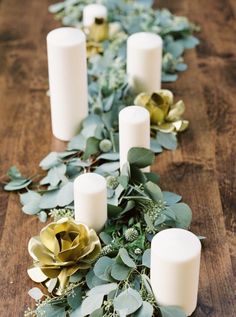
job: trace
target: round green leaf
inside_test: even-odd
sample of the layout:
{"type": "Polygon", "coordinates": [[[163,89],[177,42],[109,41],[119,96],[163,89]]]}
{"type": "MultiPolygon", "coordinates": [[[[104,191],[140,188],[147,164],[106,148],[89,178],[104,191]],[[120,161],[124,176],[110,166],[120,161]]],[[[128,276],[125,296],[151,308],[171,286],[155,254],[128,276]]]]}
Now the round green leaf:
{"type": "Polygon", "coordinates": [[[139,168],[143,168],[152,164],[154,163],[155,157],[154,153],[150,150],[145,148],[139,147],[133,147],[135,148],[131,148],[128,153],[128,161],[130,164],[139,168]]]}
{"type": "Polygon", "coordinates": [[[128,289],[124,291],[120,294],[114,300],[114,306],[115,310],[119,313],[121,311],[125,312],[128,315],[133,313],[139,309],[141,307],[142,303],[142,299],[139,293],[135,290],[131,288],[128,288],[128,289]]]}
{"type": "Polygon", "coordinates": [[[114,279],[118,281],[122,281],[126,279],[127,278],[129,274],[131,269],[128,267],[122,264],[121,264],[116,263],[112,265],[111,271],[111,275],[114,279]]]}

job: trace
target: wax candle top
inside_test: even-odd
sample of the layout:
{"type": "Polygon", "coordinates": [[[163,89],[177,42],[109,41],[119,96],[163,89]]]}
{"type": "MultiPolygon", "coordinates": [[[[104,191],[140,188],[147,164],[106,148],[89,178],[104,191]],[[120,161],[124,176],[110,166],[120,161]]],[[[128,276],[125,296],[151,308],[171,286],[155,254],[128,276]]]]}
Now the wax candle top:
{"type": "Polygon", "coordinates": [[[119,119],[123,122],[127,122],[129,124],[133,124],[135,125],[143,122],[147,120],[150,120],[150,115],[147,109],[144,108],[139,106],[128,106],[120,111],[119,115],[119,119]]]}
{"type": "Polygon", "coordinates": [[[157,256],[166,260],[177,262],[184,262],[189,260],[195,257],[200,254],[201,248],[201,244],[198,238],[194,234],[187,230],[181,229],[171,228],[173,229],[167,229],[162,231],[155,235],[152,241],[152,250],[159,255],[157,256]]]}
{"type": "Polygon", "coordinates": [[[86,6],[85,5],[83,12],[83,23],[85,27],[87,27],[91,25],[95,22],[95,18],[101,18],[105,20],[107,19],[107,9],[104,5],[98,4],[91,4],[86,6]]]}
{"type": "Polygon", "coordinates": [[[84,12],[88,11],[96,13],[96,17],[106,17],[107,13],[107,9],[104,5],[100,4],[90,4],[84,7],[84,12]]]}
{"type": "Polygon", "coordinates": [[[47,42],[52,44],[52,45],[61,47],[68,46],[74,46],[85,42],[86,40],[85,34],[80,30],[76,28],[68,27],[61,27],[63,28],[58,28],[48,33],[47,38],[47,42]]]}
{"type": "Polygon", "coordinates": [[[106,181],[104,177],[96,173],[86,173],[81,175],[80,175],[75,179],[74,184],[75,188],[76,188],[81,192],[87,193],[91,193],[91,194],[100,192],[104,190],[105,187],[106,189],[106,181]]]}
{"type": "Polygon", "coordinates": [[[162,38],[158,35],[153,33],[145,32],[139,32],[132,35],[128,38],[128,45],[131,46],[131,45],[136,48],[139,49],[155,49],[158,47],[162,47],[162,42],[163,44],[162,38]]]}

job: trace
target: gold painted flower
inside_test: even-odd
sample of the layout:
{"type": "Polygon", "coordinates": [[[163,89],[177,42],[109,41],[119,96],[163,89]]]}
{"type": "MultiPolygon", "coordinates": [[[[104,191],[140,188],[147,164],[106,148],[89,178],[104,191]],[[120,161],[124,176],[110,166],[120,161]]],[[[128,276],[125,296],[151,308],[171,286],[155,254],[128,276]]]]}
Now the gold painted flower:
{"type": "Polygon", "coordinates": [[[102,42],[108,39],[109,37],[109,27],[108,23],[104,19],[98,18],[96,18],[94,23],[89,27],[84,30],[87,36],[87,56],[90,57],[97,54],[102,54],[103,52],[103,47],[102,42]]]}
{"type": "Polygon", "coordinates": [[[33,237],[29,240],[28,249],[29,253],[34,261],[33,266],[28,269],[28,274],[33,281],[43,283],[49,288],[50,283],[54,283],[57,288],[56,294],[60,295],[70,279],[68,278],[79,270],[84,270],[90,268],[93,262],[99,257],[101,250],[101,246],[100,241],[96,233],[93,229],[89,229],[85,224],[77,223],[73,220],[68,218],[63,218],[58,221],[51,223],[42,229],[39,236],[33,237]]]}
{"type": "Polygon", "coordinates": [[[101,42],[108,39],[109,37],[109,26],[106,20],[105,20],[101,18],[96,18],[94,23],[89,27],[87,32],[88,34],[88,40],[91,40],[97,42],[101,42]]]}
{"type": "Polygon", "coordinates": [[[152,129],[167,133],[174,132],[179,132],[183,131],[188,128],[189,122],[181,118],[185,110],[185,106],[183,101],[181,100],[174,104],[174,98],[172,92],[168,90],[163,89],[153,93],[151,96],[145,93],[140,93],[135,99],[134,104],[136,105],[145,107],[149,111],[151,120],[151,127],[152,129]]]}

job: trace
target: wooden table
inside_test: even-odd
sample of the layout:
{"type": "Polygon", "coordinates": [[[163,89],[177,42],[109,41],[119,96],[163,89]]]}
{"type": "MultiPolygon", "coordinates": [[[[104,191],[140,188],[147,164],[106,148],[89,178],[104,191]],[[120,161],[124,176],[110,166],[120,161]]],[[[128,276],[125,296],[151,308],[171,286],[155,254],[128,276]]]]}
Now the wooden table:
{"type": "MultiPolygon", "coordinates": [[[[162,175],[162,188],[180,193],[193,210],[193,220],[192,231],[207,237],[203,248],[200,283],[199,305],[193,317],[236,317],[236,309],[234,305],[234,285],[236,270],[236,243],[235,239],[236,219],[235,215],[236,203],[236,136],[236,104],[235,100],[236,70],[236,2],[232,0],[204,0],[192,1],[188,0],[170,1],[157,1],[161,7],[167,6],[176,14],[185,15],[202,26],[202,30],[199,34],[201,45],[185,54],[189,67],[188,71],[182,74],[176,83],[163,86],[172,89],[178,98],[182,98],[187,106],[186,116],[191,122],[189,130],[181,136],[179,148],[173,152],[166,152],[156,158],[156,163],[153,169],[162,175]]],[[[27,0],[23,1],[11,0],[1,0],[0,5],[0,147],[1,189],[3,188],[4,173],[13,163],[26,173],[35,174],[38,170],[38,163],[49,151],[63,149],[64,144],[54,139],[51,134],[49,100],[45,93],[48,87],[45,38],[48,31],[59,25],[47,11],[50,1],[27,0]]],[[[34,285],[27,276],[26,271],[31,262],[27,249],[27,244],[30,237],[37,234],[42,226],[36,218],[23,215],[17,194],[7,193],[1,190],[0,194],[1,275],[0,310],[0,317],[13,317],[22,316],[26,306],[32,304],[27,294],[28,290],[34,285]]]]}

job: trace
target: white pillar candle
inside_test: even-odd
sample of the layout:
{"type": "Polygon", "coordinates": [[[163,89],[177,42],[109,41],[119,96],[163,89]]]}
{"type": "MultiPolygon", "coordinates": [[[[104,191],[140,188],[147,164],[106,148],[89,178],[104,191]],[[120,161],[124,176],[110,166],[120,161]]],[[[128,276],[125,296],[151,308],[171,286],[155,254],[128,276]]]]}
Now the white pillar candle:
{"type": "Polygon", "coordinates": [[[85,6],[83,10],[83,23],[84,27],[88,27],[92,25],[95,21],[96,18],[101,18],[105,20],[107,20],[107,8],[104,6],[100,4],[91,4],[86,6],[85,6]]]}
{"type": "Polygon", "coordinates": [[[94,173],[87,173],[78,176],[74,182],[74,201],[75,221],[81,222],[85,224],[89,227],[99,232],[103,227],[107,219],[107,192],[106,181],[104,177],[98,174],[94,173]]]}
{"type": "Polygon", "coordinates": [[[54,136],[61,140],[68,141],[77,133],[81,122],[88,114],[88,107],[87,76],[86,53],[86,38],[83,32],[76,28],[64,27],[53,30],[49,33],[47,37],[48,67],[49,79],[51,109],[52,129],[54,136]]]}
{"type": "Polygon", "coordinates": [[[130,86],[132,87],[135,93],[145,92],[150,94],[160,89],[161,87],[162,58],[162,40],[160,36],[153,33],[143,32],[139,32],[141,33],[136,33],[130,36],[127,41],[127,73],[130,86]]]}
{"type": "Polygon", "coordinates": [[[178,306],[183,309],[187,316],[191,315],[195,309],[197,304],[197,299],[199,276],[200,262],[201,244],[198,238],[192,233],[186,230],[180,229],[166,229],[155,235],[152,241],[151,246],[151,283],[154,294],[158,304],[165,306],[178,306]]]}
{"type": "MultiPolygon", "coordinates": [[[[127,162],[127,158],[128,152],[132,147],[142,147],[150,149],[150,115],[148,111],[144,107],[136,106],[128,106],[121,110],[119,114],[119,140],[120,162],[120,168],[122,171],[122,166],[127,162]]],[[[143,170],[147,172],[151,169],[148,167],[143,170]]]]}

